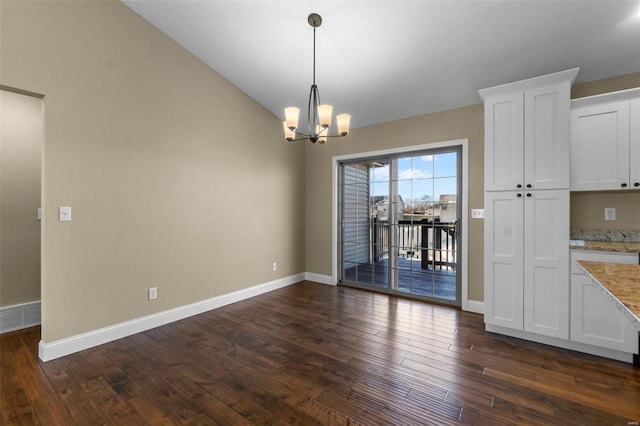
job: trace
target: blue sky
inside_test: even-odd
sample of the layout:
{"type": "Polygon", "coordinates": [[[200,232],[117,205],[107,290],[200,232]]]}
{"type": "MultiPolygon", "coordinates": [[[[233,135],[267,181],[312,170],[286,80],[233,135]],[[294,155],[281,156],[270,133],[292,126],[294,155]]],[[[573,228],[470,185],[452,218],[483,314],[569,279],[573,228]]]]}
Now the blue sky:
{"type": "MultiPolygon", "coordinates": [[[[422,200],[426,195],[432,200],[437,201],[441,194],[456,194],[456,160],[457,152],[398,158],[398,191],[405,203],[422,200]]],[[[388,195],[389,187],[389,165],[370,169],[371,187],[371,195],[388,195]]]]}

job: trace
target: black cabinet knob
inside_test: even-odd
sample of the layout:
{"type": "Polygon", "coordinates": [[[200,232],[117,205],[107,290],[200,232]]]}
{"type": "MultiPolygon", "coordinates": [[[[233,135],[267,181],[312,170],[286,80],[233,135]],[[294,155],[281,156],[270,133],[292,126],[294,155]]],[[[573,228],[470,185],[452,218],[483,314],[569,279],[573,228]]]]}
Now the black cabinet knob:
{"type": "Polygon", "coordinates": [[[640,187],[640,182],[636,182],[632,185],[635,187],[640,187]]]}
{"type": "Polygon", "coordinates": [[[627,183],[623,183],[622,182],[621,187],[626,188],[627,187],[627,183]]]}
{"type": "Polygon", "coordinates": [[[527,184],[526,186],[527,188],[531,188],[533,186],[531,184],[527,184]]]}
{"type": "Polygon", "coordinates": [[[531,197],[533,195],[531,193],[527,193],[527,197],[531,197]]]}
{"type": "Polygon", "coordinates": [[[517,184],[517,188],[522,188],[522,185],[521,184],[517,184]]]}
{"type": "Polygon", "coordinates": [[[522,197],[522,195],[523,194],[519,193],[518,192],[517,197],[522,197]]]}

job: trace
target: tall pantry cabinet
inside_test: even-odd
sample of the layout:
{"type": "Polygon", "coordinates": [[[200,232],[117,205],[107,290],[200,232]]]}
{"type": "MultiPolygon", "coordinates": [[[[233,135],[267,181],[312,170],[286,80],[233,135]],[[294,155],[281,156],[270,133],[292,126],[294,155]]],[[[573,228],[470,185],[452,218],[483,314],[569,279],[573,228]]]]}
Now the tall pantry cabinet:
{"type": "Polygon", "coordinates": [[[553,74],[481,90],[480,94],[484,101],[485,121],[485,297],[485,321],[487,330],[497,332],[513,330],[566,339],[569,334],[569,162],[570,87],[578,72],[577,68],[553,74]]]}

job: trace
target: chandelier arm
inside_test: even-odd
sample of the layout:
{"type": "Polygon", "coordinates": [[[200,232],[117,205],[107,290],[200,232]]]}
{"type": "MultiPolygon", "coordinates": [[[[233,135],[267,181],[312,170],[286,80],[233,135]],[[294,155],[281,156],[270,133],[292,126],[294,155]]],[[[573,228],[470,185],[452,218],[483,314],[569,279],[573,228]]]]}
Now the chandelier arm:
{"type": "Polygon", "coordinates": [[[294,130],[294,133],[297,135],[301,135],[305,138],[308,138],[312,136],[313,135],[302,132],[298,131],[299,130],[294,130]]]}
{"type": "MultiPolygon", "coordinates": [[[[311,135],[307,135],[303,133],[298,133],[303,136],[302,137],[287,139],[290,142],[294,142],[304,140],[310,140],[312,136],[311,135]]],[[[348,136],[345,134],[332,134],[334,135],[326,134],[328,135],[323,135],[323,137],[330,138],[338,138],[348,136]]]]}

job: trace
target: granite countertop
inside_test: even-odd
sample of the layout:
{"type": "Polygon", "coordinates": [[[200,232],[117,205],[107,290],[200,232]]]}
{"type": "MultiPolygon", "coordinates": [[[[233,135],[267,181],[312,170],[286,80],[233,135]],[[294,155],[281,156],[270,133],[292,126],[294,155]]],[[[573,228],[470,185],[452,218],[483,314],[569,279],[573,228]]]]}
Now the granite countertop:
{"type": "Polygon", "coordinates": [[[585,240],[583,245],[571,245],[570,248],[573,249],[587,250],[602,251],[628,252],[635,253],[640,253],[640,242],[625,242],[603,241],[591,241],[585,240]]]}
{"type": "Polygon", "coordinates": [[[578,264],[598,286],[602,291],[616,301],[619,309],[630,319],[635,323],[636,327],[640,329],[640,265],[632,264],[625,264],[585,261],[577,261],[578,264]]]}
{"type": "Polygon", "coordinates": [[[571,241],[569,246],[573,249],[621,252],[640,253],[640,230],[608,230],[586,229],[580,229],[572,228],[570,234],[571,241]]]}

